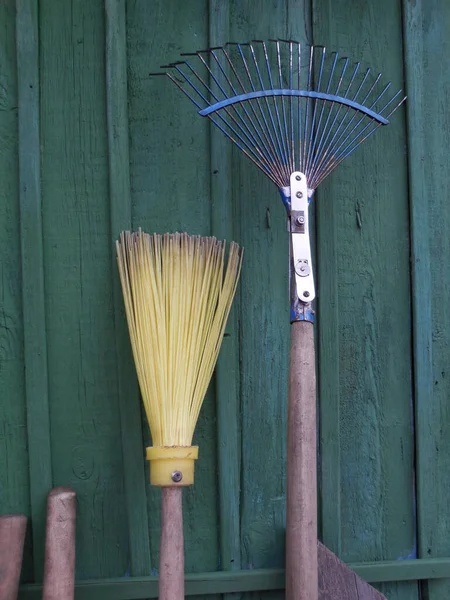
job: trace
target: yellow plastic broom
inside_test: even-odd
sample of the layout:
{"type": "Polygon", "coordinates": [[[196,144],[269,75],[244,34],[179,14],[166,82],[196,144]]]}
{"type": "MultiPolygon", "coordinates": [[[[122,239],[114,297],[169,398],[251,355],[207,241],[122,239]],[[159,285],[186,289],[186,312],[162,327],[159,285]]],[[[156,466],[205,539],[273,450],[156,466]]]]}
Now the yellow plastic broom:
{"type": "Polygon", "coordinates": [[[240,273],[243,252],[233,241],[230,245],[228,261],[225,268],[225,244],[212,237],[191,236],[184,234],[149,235],[140,230],[136,233],[124,232],[117,243],[118,262],[130,338],[143,401],[150,428],[153,446],[147,449],[147,458],[150,462],[150,483],[162,488],[161,529],[159,579],[159,600],[181,600],[184,596],[184,553],[181,488],[194,483],[194,461],[198,456],[198,447],[192,445],[192,439],[199,414],[217,359],[240,273]]]}

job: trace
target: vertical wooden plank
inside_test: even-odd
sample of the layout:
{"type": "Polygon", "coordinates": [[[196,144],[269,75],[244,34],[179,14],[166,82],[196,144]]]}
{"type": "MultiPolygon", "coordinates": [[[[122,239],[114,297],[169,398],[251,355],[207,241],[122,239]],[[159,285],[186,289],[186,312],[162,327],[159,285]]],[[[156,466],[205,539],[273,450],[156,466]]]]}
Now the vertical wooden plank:
{"type": "MultiPolygon", "coordinates": [[[[217,415],[218,478],[220,513],[220,570],[239,570],[241,566],[240,535],[240,511],[241,459],[240,402],[239,354],[239,291],[229,319],[215,373],[215,383],[217,415]]],[[[219,238],[229,241],[237,238],[233,229],[233,215],[231,161],[232,146],[228,140],[211,125],[210,153],[211,157],[211,211],[212,233],[219,238]]],[[[222,45],[229,40],[229,27],[230,7],[228,2],[210,0],[209,9],[209,45],[213,47],[222,45]]],[[[237,599],[239,595],[233,594],[224,597],[237,599]]]]}
{"type": "MultiPolygon", "coordinates": [[[[179,59],[179,53],[205,48],[208,43],[208,0],[176,1],[168,3],[162,0],[152,3],[142,0],[127,4],[127,14],[130,151],[130,166],[133,228],[141,227],[145,230],[161,232],[181,230],[193,234],[209,234],[211,230],[209,136],[208,121],[200,118],[189,101],[167,79],[148,76],[160,66],[179,59]]],[[[218,569],[218,523],[216,417],[213,385],[202,408],[194,439],[199,446],[199,459],[196,464],[195,485],[183,491],[186,565],[187,572],[211,571],[218,569]]],[[[153,573],[157,573],[160,520],[160,490],[148,486],[148,507],[153,573]]],[[[146,443],[150,444],[147,422],[144,425],[146,443]]]]}
{"type": "Polygon", "coordinates": [[[42,578],[43,568],[45,529],[45,503],[47,494],[52,486],[52,464],[50,442],[50,426],[48,396],[47,351],[42,226],[42,204],[40,178],[40,103],[38,0],[18,0],[16,6],[16,26],[19,126],[19,172],[23,313],[25,373],[27,409],[27,423],[29,458],[31,507],[35,578],[39,582],[42,578]]]}
{"type": "MultiPolygon", "coordinates": [[[[15,0],[8,0],[0,4],[0,257],[0,388],[1,392],[0,413],[0,514],[20,512],[30,514],[30,494],[27,443],[25,382],[23,369],[24,357],[21,269],[19,183],[18,170],[18,93],[16,47],[16,11],[15,0]]],[[[30,543],[25,549],[23,568],[23,578],[31,581],[33,569],[30,543]]]]}
{"type": "MultiPolygon", "coordinates": [[[[340,557],[347,561],[360,561],[416,557],[414,498],[414,455],[411,398],[412,394],[411,361],[408,201],[404,130],[401,112],[393,118],[390,126],[378,132],[337,169],[320,188],[317,206],[319,214],[319,241],[328,238],[327,244],[319,247],[321,268],[333,254],[337,270],[323,269],[319,275],[320,307],[330,301],[335,303],[320,314],[322,363],[321,376],[322,431],[323,464],[329,472],[340,465],[340,481],[335,477],[322,483],[324,542],[340,552],[340,557]],[[338,417],[339,430],[332,436],[332,421],[338,417]],[[339,442],[340,453],[330,457],[339,442]],[[335,365],[323,363],[334,358],[335,365]],[[340,533],[336,525],[340,518],[340,533]]],[[[325,0],[314,0],[313,5],[313,25],[314,41],[375,69],[383,71],[386,81],[393,80],[393,88],[401,87],[403,79],[402,61],[401,4],[383,0],[375,4],[338,0],[332,3],[325,0]]],[[[417,599],[417,583],[383,584],[382,590],[389,599],[417,599]]]]}
{"type": "MultiPolygon", "coordinates": [[[[245,248],[245,266],[241,281],[240,310],[240,352],[242,419],[242,466],[241,523],[242,568],[266,568],[284,565],[285,550],[285,482],[288,357],[290,337],[288,283],[288,241],[285,212],[277,189],[238,149],[233,148],[232,175],[237,237],[245,248]]],[[[304,41],[308,34],[309,18],[309,2],[294,0],[281,3],[242,2],[230,5],[230,41],[243,42],[254,39],[285,38],[290,37],[304,41]]],[[[280,592],[269,592],[255,597],[281,598],[280,592]]]]}
{"type": "Polygon", "coordinates": [[[130,558],[130,573],[135,576],[149,574],[151,567],[149,546],[144,459],[144,452],[141,435],[142,427],[139,392],[124,311],[116,258],[115,243],[121,231],[131,229],[131,197],[130,192],[127,78],[126,27],[125,0],[105,0],[106,32],[106,91],[108,138],[109,176],[109,185],[112,243],[112,263],[116,345],[118,368],[118,384],[124,470],[124,480],[127,511],[130,558]]]}
{"type": "MultiPolygon", "coordinates": [[[[320,520],[321,539],[326,546],[340,557],[341,553],[341,462],[340,439],[340,376],[338,281],[337,238],[337,214],[339,210],[335,202],[329,201],[326,210],[317,209],[317,261],[319,297],[317,322],[318,326],[318,344],[319,366],[318,383],[319,405],[319,465],[320,477],[318,482],[320,501],[320,520]]],[[[319,191],[315,195],[315,204],[321,204],[325,199],[326,192],[319,191]]]]}
{"type": "MultiPolygon", "coordinates": [[[[287,368],[289,339],[289,319],[287,289],[288,242],[285,225],[285,215],[276,187],[233,146],[233,196],[236,207],[238,236],[245,249],[245,268],[241,276],[240,319],[240,351],[242,419],[242,467],[241,524],[242,568],[257,568],[276,567],[284,564],[286,427],[287,386],[287,368]]],[[[231,6],[231,40],[241,42],[285,35],[287,9],[284,2],[263,11],[261,3],[244,2],[231,6]]],[[[271,592],[267,597],[280,597],[271,592]]]]}
{"type": "MultiPolygon", "coordinates": [[[[448,149],[450,142],[450,125],[447,102],[450,91],[450,67],[446,58],[450,50],[450,5],[442,0],[403,2],[406,76],[409,101],[407,107],[409,142],[408,146],[411,211],[414,314],[414,346],[417,479],[417,500],[419,557],[424,558],[449,556],[450,505],[448,497],[450,453],[448,446],[450,383],[448,369],[450,357],[450,315],[448,309],[448,289],[450,278],[450,246],[448,232],[450,225],[450,212],[448,200],[450,195],[448,149]]],[[[440,600],[450,596],[450,583],[447,579],[422,583],[422,592],[428,600],[440,600]]]]}
{"type": "Polygon", "coordinates": [[[110,213],[108,189],[108,146],[105,95],[105,16],[103,0],[65,0],[61,2],[40,0],[41,132],[44,248],[46,272],[46,302],[53,468],[55,485],[71,486],[76,492],[78,503],[77,528],[77,579],[125,575],[127,569],[127,529],[118,391],[112,277],[110,213]]]}

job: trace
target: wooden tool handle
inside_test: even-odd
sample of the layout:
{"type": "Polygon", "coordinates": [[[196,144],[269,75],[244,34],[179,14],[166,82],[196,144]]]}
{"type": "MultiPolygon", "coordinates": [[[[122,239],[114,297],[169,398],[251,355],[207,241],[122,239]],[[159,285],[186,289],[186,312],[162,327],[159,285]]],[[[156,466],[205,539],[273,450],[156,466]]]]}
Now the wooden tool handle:
{"type": "Polygon", "coordinates": [[[184,599],[184,546],[183,527],[182,504],[182,487],[162,487],[161,527],[160,550],[159,581],[159,600],[180,600],[184,599]]]}
{"type": "Polygon", "coordinates": [[[75,544],[76,504],[76,494],[72,489],[60,487],[52,490],[48,495],[44,577],[43,592],[43,600],[73,600],[74,596],[75,544]]]}
{"type": "Polygon", "coordinates": [[[317,513],[316,432],[316,390],[314,332],[312,323],[305,321],[292,323],[289,386],[288,415],[287,486],[286,543],[286,600],[318,600],[317,513]]]}
{"type": "Polygon", "coordinates": [[[16,600],[18,592],[22,561],[23,549],[27,519],[25,515],[9,515],[0,517],[0,600],[16,600]]]}

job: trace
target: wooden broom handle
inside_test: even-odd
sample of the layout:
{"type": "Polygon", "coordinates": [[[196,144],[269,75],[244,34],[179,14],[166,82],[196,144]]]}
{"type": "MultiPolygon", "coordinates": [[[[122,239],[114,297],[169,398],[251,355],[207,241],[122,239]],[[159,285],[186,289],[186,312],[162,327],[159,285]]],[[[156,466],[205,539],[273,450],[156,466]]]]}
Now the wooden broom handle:
{"type": "Polygon", "coordinates": [[[47,502],[47,515],[43,593],[42,600],[74,600],[75,549],[76,521],[76,492],[70,488],[58,487],[49,492],[47,502]]]}
{"type": "Polygon", "coordinates": [[[162,487],[161,523],[160,553],[159,576],[159,600],[180,600],[184,599],[184,550],[182,504],[182,487],[162,487]]]}
{"type": "Polygon", "coordinates": [[[27,519],[25,515],[10,515],[0,517],[0,600],[16,600],[17,598],[21,571],[23,550],[27,519]]]}
{"type": "Polygon", "coordinates": [[[316,434],[316,390],[314,332],[312,323],[305,321],[292,323],[291,332],[291,343],[288,408],[287,491],[286,536],[286,600],[318,600],[317,511],[316,434]]]}

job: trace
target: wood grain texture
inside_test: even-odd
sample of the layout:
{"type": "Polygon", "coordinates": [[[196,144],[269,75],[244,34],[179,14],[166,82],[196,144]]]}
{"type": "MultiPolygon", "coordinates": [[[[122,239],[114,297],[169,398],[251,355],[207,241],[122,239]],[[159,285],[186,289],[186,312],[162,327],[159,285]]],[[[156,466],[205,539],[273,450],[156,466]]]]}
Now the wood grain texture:
{"type": "MultiPolygon", "coordinates": [[[[141,227],[148,232],[185,231],[191,234],[211,234],[209,131],[208,122],[198,116],[188,100],[166,79],[148,77],[161,65],[178,58],[178,53],[208,46],[208,3],[204,0],[166,2],[162,0],[150,3],[145,0],[138,0],[127,4],[128,66],[131,194],[132,198],[132,224],[134,229],[141,227]]],[[[199,458],[195,466],[195,485],[184,491],[183,498],[186,572],[215,571],[219,564],[218,500],[217,479],[216,412],[212,386],[203,404],[193,441],[199,447],[199,458]]],[[[148,485],[148,511],[152,564],[152,574],[156,574],[159,557],[160,509],[161,491],[148,485]]],[[[145,445],[150,445],[148,426],[144,420],[145,445]]]]}
{"type": "Polygon", "coordinates": [[[18,0],[16,7],[16,33],[18,88],[19,140],[20,224],[24,346],[28,447],[34,567],[34,580],[41,581],[43,571],[43,543],[45,527],[45,502],[48,491],[52,485],[52,462],[50,440],[49,395],[47,357],[47,349],[42,221],[41,175],[40,166],[40,96],[38,4],[36,0],[18,0]]]}
{"type": "MultiPolygon", "coordinates": [[[[448,309],[450,270],[450,245],[448,231],[450,224],[448,163],[449,127],[450,123],[447,102],[450,91],[450,68],[446,58],[450,50],[448,34],[450,23],[450,4],[439,0],[404,2],[404,34],[408,101],[409,166],[411,210],[413,290],[414,296],[414,351],[417,478],[417,509],[419,556],[423,558],[437,558],[450,556],[449,530],[450,526],[450,506],[448,493],[450,456],[448,437],[450,418],[449,402],[450,316],[448,309]]],[[[450,596],[450,580],[422,583],[422,595],[429,600],[440,600],[450,596]]]]}
{"type": "Polygon", "coordinates": [[[318,549],[319,575],[319,600],[387,600],[384,596],[359,577],[341,561],[337,558],[335,554],[320,543],[318,549]]]}
{"type": "Polygon", "coordinates": [[[340,557],[341,551],[341,457],[340,432],[340,337],[338,269],[337,242],[338,229],[336,226],[339,208],[336,202],[326,200],[326,187],[318,190],[314,202],[319,205],[317,212],[317,263],[319,298],[317,304],[318,358],[319,432],[319,455],[318,462],[320,474],[319,481],[319,518],[321,539],[326,543],[327,547],[340,557]],[[325,210],[320,210],[322,202],[328,202],[325,210]]]}
{"type": "Polygon", "coordinates": [[[76,491],[78,506],[77,533],[77,578],[124,576],[127,569],[127,525],[119,410],[112,283],[112,270],[105,90],[105,32],[103,0],[84,2],[69,0],[58,2],[42,0],[40,6],[41,131],[44,250],[46,264],[46,302],[53,468],[55,485],[68,485],[76,491]]]}
{"type": "MultiPolygon", "coordinates": [[[[241,447],[242,443],[240,421],[239,334],[239,291],[237,292],[227,326],[215,371],[214,380],[217,417],[217,440],[220,540],[220,568],[226,571],[231,570],[236,571],[241,568],[240,529],[241,447]]],[[[211,211],[211,233],[220,239],[225,239],[229,242],[235,239],[231,168],[232,147],[229,141],[211,124],[210,143],[211,211]]],[[[209,45],[213,47],[223,45],[229,39],[230,13],[230,4],[217,0],[209,0],[209,45]]],[[[225,596],[224,600],[238,600],[238,595],[225,596]]],[[[218,69],[213,64],[212,69],[218,69]]]]}
{"type": "MultiPolygon", "coordinates": [[[[233,147],[232,172],[236,222],[235,229],[237,237],[245,248],[245,268],[241,277],[240,310],[240,328],[242,427],[241,549],[242,555],[242,568],[263,568],[283,566],[285,553],[286,494],[285,486],[286,464],[287,391],[290,332],[288,286],[288,240],[284,210],[277,189],[237,149],[233,147]]],[[[246,2],[230,3],[230,40],[237,42],[259,39],[295,37],[304,40],[308,24],[308,3],[298,1],[266,3],[246,2]]],[[[279,592],[271,592],[264,595],[267,599],[283,597],[279,592]]]]}
{"type": "MultiPolygon", "coordinates": [[[[52,461],[56,483],[73,485],[79,496],[78,577],[116,577],[113,583],[80,584],[80,598],[148,597],[148,580],[118,578],[129,573],[157,574],[160,492],[144,489],[143,443],[136,433],[140,420],[137,386],[118,303],[112,242],[121,228],[142,226],[150,231],[183,230],[232,236],[246,247],[242,292],[224,341],[222,361],[200,417],[196,440],[201,445],[195,485],[185,498],[186,567],[192,572],[212,571],[212,579],[188,584],[187,594],[244,593],[257,587],[254,597],[277,598],[284,553],[285,493],[285,442],[288,350],[287,247],[284,213],[275,188],[217,132],[210,136],[208,124],[167,80],[148,78],[148,73],[183,52],[217,43],[275,36],[310,40],[310,0],[216,2],[203,0],[149,3],[145,0],[0,0],[0,511],[23,511],[33,519],[35,578],[31,543],[25,547],[23,580],[38,581],[42,572],[45,496],[52,484],[52,461]],[[225,573],[215,589],[215,570],[229,566],[281,567],[240,581],[241,572],[225,573]]],[[[402,85],[402,10],[408,92],[408,140],[399,113],[320,187],[317,200],[318,238],[321,517],[323,541],[347,561],[371,561],[354,568],[365,578],[399,580],[382,588],[389,600],[418,600],[417,586],[411,579],[435,578],[422,586],[422,594],[431,600],[445,600],[450,592],[445,557],[418,564],[404,558],[419,556],[450,557],[448,508],[447,396],[449,247],[447,128],[448,67],[445,61],[450,9],[443,0],[366,3],[356,0],[313,0],[314,40],[386,73],[386,79],[402,85]],[[411,337],[409,278],[409,213],[404,152],[408,141],[413,253],[414,332],[411,337]],[[414,532],[414,434],[417,438],[418,533],[414,532]],[[414,347],[414,386],[411,381],[411,343],[414,347]],[[417,428],[413,430],[413,387],[417,428]]],[[[23,597],[41,597],[37,587],[23,597]]]]}
{"type": "MultiPolygon", "coordinates": [[[[27,430],[24,365],[21,263],[19,187],[18,172],[18,107],[16,33],[16,9],[14,0],[0,3],[0,286],[0,494],[0,514],[19,512],[30,515],[29,473],[27,443],[27,430]]],[[[31,544],[27,543],[24,554],[23,576],[25,581],[32,581],[33,570],[31,544]]]]}
{"type": "MultiPolygon", "coordinates": [[[[252,591],[256,594],[264,591],[264,597],[271,591],[282,591],[285,583],[285,573],[283,569],[252,569],[254,570],[227,571],[187,574],[185,580],[185,596],[193,596],[212,592],[225,594],[252,591]]],[[[399,561],[381,561],[363,564],[359,563],[347,564],[346,567],[365,580],[373,583],[387,581],[410,581],[430,579],[435,580],[448,578],[450,574],[450,559],[414,559],[399,561]]],[[[76,600],[126,600],[158,597],[158,577],[137,577],[96,580],[76,583],[76,600]]],[[[41,586],[28,584],[21,586],[19,600],[34,600],[41,597],[41,586]]],[[[323,561],[319,552],[319,564],[323,561]]]]}
{"type": "Polygon", "coordinates": [[[150,559],[143,443],[140,398],[138,384],[130,344],[117,265],[115,243],[121,231],[131,229],[131,201],[130,186],[127,69],[125,0],[105,0],[106,72],[106,99],[108,142],[110,213],[112,239],[111,245],[116,347],[117,356],[119,401],[121,425],[121,441],[124,465],[124,480],[127,512],[130,560],[130,573],[135,576],[149,574],[151,569],[150,559]]]}
{"type": "Polygon", "coordinates": [[[168,487],[161,490],[161,527],[160,550],[158,596],[159,600],[183,600],[184,596],[184,540],[183,531],[182,488],[172,488],[168,487]]]}
{"type": "Polygon", "coordinates": [[[291,324],[291,338],[288,407],[286,488],[287,492],[286,519],[286,599],[291,600],[318,600],[317,525],[317,492],[316,375],[315,368],[316,364],[313,323],[304,321],[291,324]]]}
{"type": "Polygon", "coordinates": [[[48,493],[45,550],[45,562],[42,600],[73,600],[75,593],[74,583],[75,575],[75,559],[76,547],[75,543],[76,529],[76,493],[70,488],[59,487],[52,490],[48,493]]]}
{"type": "MultiPolygon", "coordinates": [[[[285,504],[287,396],[289,334],[288,267],[288,246],[284,210],[275,186],[234,146],[232,152],[233,199],[236,213],[235,235],[245,248],[245,268],[241,275],[240,298],[240,365],[242,414],[241,563],[243,569],[253,569],[283,566],[285,551],[285,504]]],[[[270,11],[264,3],[247,1],[230,4],[230,40],[238,42],[286,35],[287,5],[281,2],[270,4],[270,11]]],[[[280,592],[272,591],[263,596],[268,599],[281,597],[280,592]]],[[[250,597],[261,598],[261,593],[256,593],[250,597]]]]}
{"type": "MultiPolygon", "coordinates": [[[[323,541],[334,549],[340,549],[340,557],[347,561],[415,558],[416,554],[414,498],[414,437],[411,402],[412,398],[409,257],[408,203],[404,124],[401,110],[392,120],[392,124],[378,132],[341,165],[319,189],[317,204],[320,226],[331,217],[335,234],[331,233],[329,220],[320,238],[330,236],[319,265],[329,258],[335,261],[338,271],[324,270],[319,275],[320,306],[329,301],[337,304],[319,315],[321,332],[321,348],[328,348],[320,378],[331,377],[330,382],[337,383],[336,363],[330,361],[338,358],[339,386],[337,394],[326,380],[321,386],[321,416],[327,421],[321,449],[327,476],[334,464],[340,467],[338,506],[335,497],[338,481],[333,473],[331,482],[324,481],[322,490],[323,514],[329,510],[340,523],[340,535],[331,518],[323,518],[323,541]],[[331,432],[331,422],[338,417],[339,454],[335,455],[337,439],[331,432]],[[337,297],[328,299],[322,294],[322,284],[324,292],[337,293],[337,297]],[[336,343],[336,311],[338,315],[338,347],[336,343]],[[332,445],[326,445],[331,433],[332,445]]],[[[388,1],[371,4],[358,2],[313,0],[314,42],[328,48],[383,73],[386,81],[393,80],[393,89],[401,87],[403,80],[401,3],[388,1]]],[[[417,584],[382,585],[382,590],[389,599],[417,599],[417,584]]]]}
{"type": "Polygon", "coordinates": [[[16,600],[18,592],[21,572],[24,542],[27,522],[27,517],[24,515],[9,515],[0,517],[0,598],[3,600],[16,600]]]}

